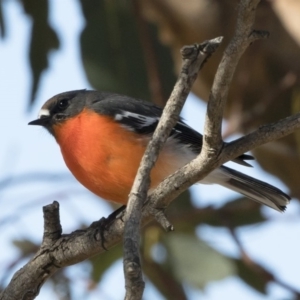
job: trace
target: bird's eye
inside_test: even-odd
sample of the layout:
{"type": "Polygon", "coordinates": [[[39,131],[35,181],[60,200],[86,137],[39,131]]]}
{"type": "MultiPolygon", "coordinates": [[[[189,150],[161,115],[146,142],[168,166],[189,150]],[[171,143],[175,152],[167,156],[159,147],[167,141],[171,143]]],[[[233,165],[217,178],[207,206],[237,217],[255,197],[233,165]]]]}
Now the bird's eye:
{"type": "Polygon", "coordinates": [[[59,101],[58,104],[59,109],[62,110],[66,109],[69,103],[70,102],[66,99],[63,99],[59,101]]]}

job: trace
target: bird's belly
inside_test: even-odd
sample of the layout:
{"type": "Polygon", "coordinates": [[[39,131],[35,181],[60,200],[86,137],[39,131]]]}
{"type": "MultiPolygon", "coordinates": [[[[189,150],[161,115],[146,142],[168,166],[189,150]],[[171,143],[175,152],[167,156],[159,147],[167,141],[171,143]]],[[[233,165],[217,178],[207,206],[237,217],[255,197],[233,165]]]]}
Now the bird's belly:
{"type": "MultiPolygon", "coordinates": [[[[127,204],[128,196],[130,191],[142,157],[149,139],[120,126],[110,118],[93,113],[88,116],[89,124],[85,124],[73,118],[65,123],[61,128],[56,130],[56,138],[61,148],[61,151],[66,164],[78,181],[91,191],[102,198],[123,204],[127,204]],[[66,130],[68,135],[62,132],[66,130]]],[[[165,151],[162,151],[154,168],[151,173],[151,188],[157,186],[162,180],[184,164],[183,162],[174,163],[174,157],[165,151]]]]}

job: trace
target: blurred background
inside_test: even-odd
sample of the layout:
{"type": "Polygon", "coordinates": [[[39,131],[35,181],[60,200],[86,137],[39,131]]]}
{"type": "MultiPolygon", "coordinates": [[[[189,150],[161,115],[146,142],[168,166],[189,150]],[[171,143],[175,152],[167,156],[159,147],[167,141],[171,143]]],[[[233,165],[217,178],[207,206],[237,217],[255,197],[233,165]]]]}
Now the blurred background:
{"type": "MultiPolygon", "coordinates": [[[[234,33],[238,1],[226,0],[134,0],[130,1],[112,0],[42,0],[0,0],[0,88],[1,110],[0,127],[1,133],[0,172],[0,289],[9,283],[12,275],[28,261],[37,250],[41,242],[43,231],[42,206],[58,200],[61,206],[61,220],[64,233],[83,228],[111,212],[115,207],[93,195],[78,183],[66,168],[54,139],[44,129],[26,126],[28,122],[35,119],[42,104],[55,94],[69,90],[87,88],[121,93],[147,100],[163,106],[172,89],[181,66],[180,49],[183,45],[196,43],[221,35],[225,36],[223,45],[204,67],[181,114],[191,126],[202,132],[205,108],[213,78],[223,50],[234,33]]],[[[144,228],[141,248],[146,285],[144,299],[245,299],[300,299],[300,208],[298,200],[300,196],[300,132],[296,133],[253,150],[255,168],[247,168],[231,164],[237,169],[275,185],[291,195],[293,199],[286,212],[282,214],[257,204],[221,187],[196,185],[173,202],[167,213],[176,230],[173,234],[166,234],[155,222],[144,228]]],[[[251,45],[240,62],[231,87],[224,122],[224,138],[230,141],[260,126],[298,112],[300,107],[300,17],[300,2],[296,0],[263,0],[258,8],[256,28],[270,31],[270,38],[251,45]]],[[[124,299],[124,286],[121,244],[104,254],[56,273],[42,288],[38,299],[102,299],[106,300],[124,299]]]]}

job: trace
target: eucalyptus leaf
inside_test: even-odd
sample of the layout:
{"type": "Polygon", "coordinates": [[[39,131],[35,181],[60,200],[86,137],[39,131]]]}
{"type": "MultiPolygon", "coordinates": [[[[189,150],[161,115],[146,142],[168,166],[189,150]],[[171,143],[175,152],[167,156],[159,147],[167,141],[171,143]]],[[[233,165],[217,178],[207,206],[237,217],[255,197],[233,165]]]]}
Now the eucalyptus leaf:
{"type": "Polygon", "coordinates": [[[43,71],[48,68],[49,62],[48,56],[51,51],[59,48],[59,42],[58,37],[56,33],[48,22],[49,6],[49,1],[39,1],[38,6],[36,0],[21,0],[25,11],[32,19],[32,28],[30,40],[29,57],[31,69],[33,76],[32,84],[31,88],[30,105],[32,105],[34,101],[41,77],[43,71]]]}
{"type": "Polygon", "coordinates": [[[91,277],[95,282],[99,282],[101,279],[103,275],[112,265],[114,263],[119,259],[122,257],[122,245],[118,245],[101,254],[101,256],[96,256],[90,259],[90,260],[92,267],[91,277]]]}
{"type": "MultiPolygon", "coordinates": [[[[228,202],[224,204],[221,208],[217,209],[218,220],[215,225],[220,226],[229,225],[232,227],[245,226],[260,223],[266,221],[266,219],[261,212],[261,205],[260,205],[245,197],[241,197],[239,198],[228,202]]],[[[214,226],[215,219],[211,223],[207,222],[209,224],[214,226]]]]}
{"type": "Polygon", "coordinates": [[[246,266],[242,260],[236,260],[236,264],[239,277],[246,283],[253,288],[259,292],[263,294],[266,294],[266,282],[258,273],[253,271],[252,269],[246,266]]]}
{"type": "Polygon", "coordinates": [[[18,248],[21,252],[23,256],[26,256],[34,254],[37,250],[39,246],[32,242],[31,240],[27,239],[22,239],[18,240],[13,240],[12,242],[14,246],[18,248]]]}
{"type": "MultiPolygon", "coordinates": [[[[88,0],[81,0],[82,10],[86,21],[86,25],[81,35],[81,49],[83,65],[88,79],[92,86],[98,90],[102,90],[115,92],[149,100],[150,94],[145,59],[142,46],[140,42],[137,25],[130,3],[114,0],[108,1],[88,0]]],[[[158,57],[158,64],[162,74],[161,79],[167,96],[171,90],[175,80],[172,61],[168,49],[160,44],[157,40],[156,32],[150,30],[150,37],[154,44],[154,48],[158,57]]]]}
{"type": "Polygon", "coordinates": [[[236,275],[236,270],[235,263],[230,259],[221,254],[212,248],[203,241],[191,234],[169,234],[165,240],[165,244],[168,250],[168,265],[174,273],[174,275],[179,281],[187,283],[194,287],[202,289],[204,288],[206,284],[212,281],[224,279],[225,277],[236,275]]]}
{"type": "Polygon", "coordinates": [[[3,11],[3,1],[0,1],[0,34],[1,38],[4,38],[6,35],[6,30],[4,18],[3,11]]]}

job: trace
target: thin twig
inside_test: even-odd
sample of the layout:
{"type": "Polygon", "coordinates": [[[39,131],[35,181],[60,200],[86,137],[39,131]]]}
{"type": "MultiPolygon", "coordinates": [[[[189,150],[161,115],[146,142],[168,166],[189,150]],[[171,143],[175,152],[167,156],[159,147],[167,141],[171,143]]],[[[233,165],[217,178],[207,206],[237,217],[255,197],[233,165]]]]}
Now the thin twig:
{"type": "Polygon", "coordinates": [[[150,199],[157,199],[162,196],[165,200],[163,207],[167,207],[172,200],[193,184],[204,178],[212,171],[223,163],[238,156],[227,158],[222,155],[223,143],[221,135],[221,128],[224,108],[227,98],[230,84],[236,67],[241,56],[249,45],[254,41],[260,38],[264,38],[268,36],[266,32],[253,30],[255,18],[255,13],[259,0],[246,0],[240,1],[235,34],[233,38],[225,50],[216,74],[210,95],[206,114],[202,149],[200,154],[197,158],[167,179],[161,183],[157,190],[151,195],[150,199]],[[177,188],[170,193],[170,187],[175,184],[177,188]],[[163,186],[165,189],[161,191],[163,195],[159,194],[163,186]]]}
{"type": "Polygon", "coordinates": [[[236,155],[236,157],[244,153],[264,144],[281,138],[285,136],[290,134],[296,130],[300,128],[300,113],[296,114],[288,117],[276,122],[266,125],[259,127],[258,129],[251,133],[234,141],[227,144],[223,150],[222,157],[222,161],[227,160],[227,158],[232,159],[232,155],[236,155]]]}
{"type": "MultiPolygon", "coordinates": [[[[50,277],[58,268],[68,266],[84,260],[96,254],[104,252],[104,250],[101,246],[103,242],[102,237],[97,227],[93,226],[85,230],[77,231],[71,234],[60,237],[54,244],[43,251],[39,251],[32,260],[16,273],[8,286],[0,295],[0,299],[22,299],[24,292],[24,282],[29,289],[27,290],[38,292],[40,287],[48,277],[50,277]]],[[[251,142],[248,142],[248,138],[241,139],[236,141],[237,147],[235,148],[234,143],[228,144],[229,153],[226,157],[226,159],[234,158],[240,154],[242,150],[249,151],[253,145],[257,146],[288,134],[295,130],[300,128],[300,113],[295,116],[289,117],[275,124],[263,127],[263,132],[260,128],[252,134],[251,142]]],[[[160,184],[155,191],[149,198],[143,211],[143,224],[149,222],[153,217],[150,213],[150,208],[154,205],[161,207],[167,207],[169,199],[169,203],[173,200],[181,189],[182,179],[188,183],[190,175],[186,175],[193,162],[169,177],[160,184]]],[[[124,224],[121,219],[118,219],[110,225],[104,233],[105,243],[107,249],[111,248],[121,240],[124,228],[124,224]]],[[[202,171],[197,174],[199,178],[204,175],[202,171]]],[[[225,161],[224,155],[219,164],[225,161]]],[[[28,299],[35,299],[32,297],[27,294],[28,299]]],[[[226,154],[227,146],[224,151],[226,154]]]]}
{"type": "Polygon", "coordinates": [[[269,33],[262,31],[254,31],[253,29],[255,18],[256,8],[260,0],[247,0],[240,2],[236,28],[234,36],[225,50],[214,79],[207,107],[207,111],[205,121],[203,145],[203,150],[215,157],[219,152],[222,147],[223,142],[221,134],[221,129],[224,112],[224,108],[227,100],[229,88],[233,77],[233,75],[240,58],[250,44],[257,39],[267,37],[269,33]]]}
{"type": "Polygon", "coordinates": [[[283,137],[295,131],[300,128],[300,113],[291,116],[286,118],[278,122],[266,125],[263,126],[251,133],[241,138],[231,142],[224,147],[219,155],[214,160],[210,160],[208,164],[206,157],[198,157],[168,177],[162,182],[159,185],[151,194],[148,198],[148,201],[156,201],[155,207],[166,208],[174,198],[178,196],[190,186],[201,180],[216,168],[229,161],[232,160],[240,155],[266,143],[270,142],[283,137]]]}
{"type": "Polygon", "coordinates": [[[177,121],[180,112],[200,69],[208,58],[218,47],[223,38],[217,38],[198,45],[184,47],[181,52],[183,60],[183,64],[181,72],[161,117],[158,125],[147,148],[143,157],[130,194],[125,216],[124,245],[124,268],[126,292],[126,299],[141,299],[143,293],[144,285],[142,275],[139,251],[140,231],[140,224],[142,213],[142,208],[147,196],[148,191],[150,184],[150,172],[156,161],[160,151],[177,121]]]}
{"type": "Polygon", "coordinates": [[[57,271],[59,267],[55,262],[55,258],[51,257],[51,253],[49,250],[61,237],[61,227],[59,215],[59,203],[55,201],[51,204],[43,207],[44,215],[44,236],[42,244],[38,252],[30,262],[14,274],[10,284],[8,286],[0,295],[0,299],[10,300],[15,299],[30,300],[35,298],[39,293],[41,287],[48,277],[49,277],[57,271]],[[45,255],[49,257],[45,260],[45,255]]]}
{"type": "Polygon", "coordinates": [[[44,207],[43,206],[44,216],[44,233],[43,240],[42,244],[43,248],[48,248],[48,245],[52,245],[57,239],[59,239],[62,233],[62,228],[60,223],[59,208],[59,203],[55,200],[52,205],[48,205],[44,207]]]}
{"type": "MultiPolygon", "coordinates": [[[[20,270],[14,275],[9,285],[0,295],[0,299],[33,299],[39,290],[44,281],[60,268],[71,265],[84,260],[94,255],[99,254],[105,251],[102,247],[103,242],[102,238],[105,238],[105,245],[107,249],[111,248],[121,240],[124,229],[124,224],[122,219],[117,219],[109,225],[103,233],[95,223],[87,229],[74,232],[68,235],[61,236],[46,248],[41,247],[40,251],[20,270]]],[[[162,182],[151,195],[144,207],[143,211],[142,226],[154,218],[151,212],[151,208],[156,207],[165,208],[178,195],[194,183],[198,181],[214,169],[223,163],[238,156],[242,153],[268,142],[284,136],[300,128],[300,114],[287,118],[277,123],[262,127],[253,133],[243,138],[229,144],[223,149],[221,149],[220,155],[216,156],[214,162],[207,163],[203,157],[198,158],[169,177],[162,182]]],[[[246,10],[243,18],[239,17],[240,21],[248,22],[248,26],[238,25],[248,29],[244,32],[250,32],[249,21],[253,22],[253,6],[249,6],[249,2],[256,5],[258,1],[245,0],[241,6],[242,9],[246,8],[251,10],[246,10]],[[248,13],[252,15],[251,19],[247,17],[248,13]]],[[[210,132],[218,133],[220,126],[220,120],[217,120],[216,125],[211,124],[214,116],[211,105],[209,109],[208,118],[212,118],[206,127],[206,136],[209,136],[210,132]]],[[[218,117],[224,106],[224,100],[218,99],[215,103],[215,112],[218,117]]],[[[217,135],[216,141],[205,141],[212,149],[220,147],[221,139],[217,135]]],[[[239,51],[239,47],[229,53],[231,56],[231,64],[236,65],[239,55],[233,51],[239,51]]],[[[227,82],[220,81],[220,85],[225,91],[220,91],[222,99],[226,95],[227,82]]],[[[143,202],[147,189],[146,187],[141,196],[141,200],[134,211],[140,212],[140,206],[143,202]]],[[[134,248],[138,250],[138,234],[134,231],[136,235],[134,248]]],[[[240,31],[236,39],[244,39],[243,33],[240,31]]],[[[138,190],[134,190],[133,197],[140,195],[138,190]]],[[[136,215],[137,222],[132,223],[139,225],[140,216],[136,215]]],[[[252,39],[257,38],[254,33],[252,39]]],[[[224,68],[231,68],[228,64],[224,68]]],[[[133,208],[132,203],[129,212],[133,208]]]]}
{"type": "MultiPolygon", "coordinates": [[[[224,139],[235,133],[240,132],[242,129],[247,128],[255,127],[255,125],[261,123],[261,118],[267,113],[268,109],[272,109],[272,106],[275,100],[278,101],[278,96],[283,94],[287,90],[292,88],[297,82],[297,77],[293,72],[289,71],[282,77],[280,81],[275,83],[271,88],[268,88],[262,96],[261,100],[250,109],[252,110],[242,111],[242,103],[240,100],[241,97],[236,98],[234,105],[234,110],[227,121],[226,131],[222,133],[224,139]]],[[[282,101],[286,100],[283,97],[282,101]]]]}
{"type": "Polygon", "coordinates": [[[258,274],[261,278],[263,280],[267,283],[271,281],[292,292],[298,298],[296,299],[300,299],[300,291],[299,291],[293,287],[285,283],[280,280],[273,274],[271,272],[261,265],[257,263],[248,255],[241,242],[234,228],[230,226],[228,226],[229,232],[230,232],[233,239],[236,243],[238,247],[241,254],[241,258],[245,265],[258,274]]]}

